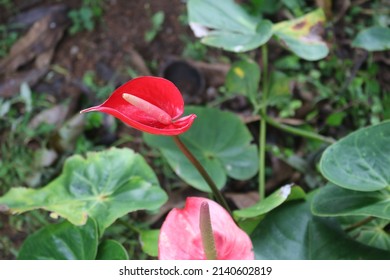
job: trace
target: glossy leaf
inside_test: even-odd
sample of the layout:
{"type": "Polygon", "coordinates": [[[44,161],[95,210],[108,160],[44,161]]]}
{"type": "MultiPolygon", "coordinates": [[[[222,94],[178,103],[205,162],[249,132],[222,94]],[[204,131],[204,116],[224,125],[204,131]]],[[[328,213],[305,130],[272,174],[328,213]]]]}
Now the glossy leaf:
{"type": "Polygon", "coordinates": [[[97,226],[93,219],[88,219],[84,226],[76,226],[66,221],[56,224],[49,225],[30,235],[24,242],[19,252],[18,259],[23,260],[92,260],[96,257],[98,242],[98,235],[97,226]]]}
{"type": "Polygon", "coordinates": [[[247,208],[234,211],[233,214],[236,219],[248,218],[252,218],[260,216],[265,214],[271,211],[282,204],[284,202],[290,197],[290,195],[296,199],[298,198],[302,199],[305,195],[303,190],[299,187],[295,187],[291,188],[293,186],[290,184],[282,187],[264,199],[253,205],[247,208]]]}
{"type": "Polygon", "coordinates": [[[354,215],[371,216],[387,219],[390,219],[390,192],[386,190],[383,190],[371,192],[366,192],[354,191],[341,188],[332,184],[328,184],[328,185],[320,189],[313,200],[312,210],[315,215],[326,216],[350,216],[354,215]]]}
{"type": "Polygon", "coordinates": [[[211,200],[199,197],[188,197],[184,209],[172,209],[167,216],[161,228],[159,238],[158,253],[159,259],[168,260],[203,260],[207,258],[203,246],[200,228],[200,211],[202,203],[207,203],[209,207],[212,231],[214,237],[217,256],[217,260],[248,260],[253,259],[252,243],[248,235],[237,226],[227,211],[222,206],[211,200]]]}
{"type": "Polygon", "coordinates": [[[390,186],[390,122],[384,122],[377,125],[361,129],[354,132],[327,148],[323,154],[320,163],[320,169],[325,178],[335,184],[348,189],[360,191],[374,191],[383,189],[390,186]]]}
{"type": "Polygon", "coordinates": [[[298,186],[291,187],[291,191],[286,198],[286,196],[288,189],[287,185],[276,191],[272,194],[261,201],[252,206],[247,208],[234,211],[233,215],[238,224],[246,233],[250,234],[254,231],[257,226],[266,215],[268,213],[286,201],[297,200],[305,199],[306,193],[298,186]]]}
{"type": "Polygon", "coordinates": [[[328,47],[321,37],[321,34],[324,28],[324,24],[326,20],[324,13],[320,8],[299,18],[278,23],[273,26],[273,31],[276,37],[280,39],[283,45],[300,57],[307,60],[318,60],[327,56],[329,52],[328,47]]]}
{"type": "Polygon", "coordinates": [[[260,215],[262,216],[257,216],[253,218],[251,218],[239,219],[237,222],[238,226],[249,235],[253,234],[252,233],[256,228],[260,222],[264,219],[265,215],[260,215]]]}
{"type": "MultiPolygon", "coordinates": [[[[210,108],[188,107],[185,112],[195,114],[199,117],[190,130],[184,134],[180,136],[180,138],[201,163],[215,182],[218,188],[222,188],[225,184],[227,180],[227,176],[239,180],[245,180],[251,178],[256,174],[258,169],[257,150],[256,146],[251,144],[252,138],[251,134],[245,125],[237,116],[232,113],[210,108]]],[[[200,190],[210,192],[209,187],[202,177],[189,161],[180,151],[171,138],[144,134],[144,138],[147,144],[153,147],[160,149],[163,155],[177,175],[190,185],[200,190]]]]}
{"type": "Polygon", "coordinates": [[[390,49],[390,28],[378,26],[374,26],[363,30],[358,33],[356,37],[352,42],[352,46],[355,47],[362,48],[368,51],[384,51],[390,49]]]}
{"type": "Polygon", "coordinates": [[[129,258],[125,248],[118,242],[114,240],[105,240],[99,245],[96,259],[99,260],[128,260],[129,258]]]}
{"type": "Polygon", "coordinates": [[[327,260],[350,259],[390,259],[390,252],[377,249],[361,244],[353,240],[342,231],[335,220],[316,217],[311,214],[310,208],[312,193],[307,201],[293,201],[284,204],[267,215],[252,234],[251,237],[253,243],[256,259],[295,260],[327,260]]]}
{"type": "Polygon", "coordinates": [[[256,99],[258,89],[260,81],[260,70],[259,66],[255,62],[247,60],[243,60],[233,63],[226,77],[225,85],[229,93],[237,94],[241,94],[248,97],[251,101],[252,100],[256,99]]]}
{"type": "Polygon", "coordinates": [[[173,83],[163,78],[146,76],[133,79],[116,89],[108,99],[103,104],[80,111],[83,113],[94,111],[98,111],[112,115],[130,126],[142,131],[154,134],[163,135],[178,135],[188,130],[196,117],[195,115],[191,115],[179,118],[182,114],[184,109],[184,102],[181,93],[173,83]],[[169,120],[161,121],[160,115],[169,116],[169,120]],[[136,102],[131,102],[132,99],[136,99],[136,102]],[[131,96],[133,98],[125,98],[131,96]]]}
{"type": "Polygon", "coordinates": [[[62,174],[44,187],[39,189],[13,188],[0,199],[0,209],[7,209],[13,213],[20,213],[40,208],[53,212],[67,219],[75,225],[83,225],[89,216],[94,218],[98,225],[100,234],[118,218],[130,212],[142,209],[155,210],[167,201],[166,193],[161,189],[154,173],[141,156],[128,149],[119,149],[113,148],[109,150],[97,153],[88,153],[86,158],[76,155],[67,159],[62,174]]]}
{"type": "MultiPolygon", "coordinates": [[[[349,235],[356,240],[363,244],[380,249],[390,251],[390,233],[385,230],[390,226],[390,219],[380,219],[376,218],[367,223],[365,223],[349,232],[349,235]]],[[[365,220],[360,216],[354,216],[352,217],[343,217],[340,219],[344,226],[347,228],[365,220]]]]}
{"type": "Polygon", "coordinates": [[[158,256],[158,239],[160,231],[161,230],[144,230],[140,232],[140,241],[142,248],[143,251],[147,254],[151,256],[156,257],[158,256]]]}
{"type": "Polygon", "coordinates": [[[267,20],[261,20],[251,16],[239,5],[232,0],[217,1],[209,0],[189,0],[187,4],[190,25],[192,29],[197,37],[202,37],[201,42],[210,46],[222,48],[229,51],[238,52],[243,52],[254,49],[266,43],[272,37],[272,23],[267,20]]]}

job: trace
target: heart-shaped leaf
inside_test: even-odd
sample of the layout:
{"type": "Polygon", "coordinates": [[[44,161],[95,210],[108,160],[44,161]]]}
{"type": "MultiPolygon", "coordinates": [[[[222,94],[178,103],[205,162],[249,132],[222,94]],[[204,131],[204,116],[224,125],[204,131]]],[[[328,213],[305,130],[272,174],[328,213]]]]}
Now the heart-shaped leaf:
{"type": "MultiPolygon", "coordinates": [[[[198,117],[189,131],[179,137],[200,162],[220,189],[224,186],[227,180],[227,176],[239,180],[245,180],[251,178],[257,173],[258,167],[258,155],[256,146],[251,144],[252,136],[246,126],[235,114],[210,108],[190,107],[186,109],[186,113],[195,113],[198,117]]],[[[177,175],[190,185],[202,191],[210,192],[210,188],[198,172],[184,155],[180,151],[171,138],[147,134],[144,134],[144,138],[147,144],[153,147],[160,149],[163,155],[177,175]]]]}
{"type": "Polygon", "coordinates": [[[341,188],[332,184],[329,184],[319,190],[319,191],[313,199],[312,210],[315,215],[326,216],[349,216],[353,215],[372,216],[386,219],[390,219],[390,192],[386,190],[382,190],[373,192],[362,192],[349,190],[341,188]]]}
{"type": "Polygon", "coordinates": [[[261,20],[251,16],[239,5],[232,0],[217,1],[209,0],[190,0],[187,4],[190,25],[197,37],[202,37],[201,43],[215,47],[219,47],[229,51],[238,52],[243,52],[257,48],[267,42],[272,37],[272,23],[267,20],[261,20]]]}
{"type": "Polygon", "coordinates": [[[372,217],[362,219],[362,216],[344,216],[339,218],[339,220],[346,229],[348,229],[348,232],[351,237],[360,242],[369,246],[385,250],[390,251],[390,233],[386,230],[390,225],[390,220],[378,218],[367,220],[372,217]],[[355,225],[359,225],[358,227],[355,225]]]}
{"type": "Polygon", "coordinates": [[[359,32],[355,39],[353,40],[352,45],[354,47],[362,48],[368,51],[382,51],[390,49],[390,28],[378,26],[374,26],[363,30],[359,32]]]}
{"type": "Polygon", "coordinates": [[[256,259],[274,259],[281,260],[294,259],[309,260],[307,259],[318,260],[357,259],[390,259],[390,252],[384,251],[361,244],[353,240],[345,234],[335,220],[316,217],[311,214],[310,207],[313,192],[306,197],[308,197],[308,201],[293,201],[286,203],[267,214],[256,229],[251,236],[253,243],[256,259]]]}
{"type": "Polygon", "coordinates": [[[387,121],[380,124],[358,130],[354,132],[327,148],[323,154],[320,163],[320,169],[324,177],[333,183],[344,188],[360,191],[375,191],[390,187],[390,122],[387,121]]]}
{"type": "Polygon", "coordinates": [[[278,23],[273,26],[273,31],[276,37],[280,39],[284,45],[298,56],[307,60],[318,60],[327,56],[329,52],[328,47],[321,37],[321,34],[324,28],[324,24],[326,20],[324,13],[321,9],[318,9],[299,18],[278,23]]]}
{"type": "Polygon", "coordinates": [[[242,60],[232,64],[232,65],[226,76],[225,85],[229,93],[237,94],[241,94],[248,97],[251,100],[255,100],[256,98],[260,80],[260,70],[259,66],[255,62],[247,60],[242,60]]]}
{"type": "Polygon", "coordinates": [[[0,199],[0,209],[5,209],[13,213],[20,213],[40,208],[53,212],[67,219],[75,225],[83,225],[89,216],[94,218],[98,225],[100,234],[118,218],[130,212],[142,209],[155,210],[167,201],[167,194],[161,189],[154,173],[141,156],[128,149],[113,149],[97,153],[88,153],[86,158],[76,155],[69,158],[65,163],[62,174],[46,186],[40,189],[13,188],[0,199]]]}
{"type": "Polygon", "coordinates": [[[96,258],[98,260],[128,260],[129,258],[125,248],[118,242],[114,240],[105,240],[100,244],[98,248],[98,252],[96,258]]]}
{"type": "Polygon", "coordinates": [[[19,252],[18,259],[23,260],[92,260],[96,257],[98,242],[98,236],[97,225],[93,219],[89,219],[83,226],[76,226],[66,221],[56,224],[49,225],[34,233],[25,240],[19,252]]]}
{"type": "Polygon", "coordinates": [[[290,196],[296,199],[304,199],[305,195],[304,191],[298,186],[291,188],[291,184],[284,186],[256,204],[244,209],[237,210],[233,212],[235,219],[241,219],[252,218],[260,216],[265,214],[269,212],[277,207],[287,200],[290,196]]]}

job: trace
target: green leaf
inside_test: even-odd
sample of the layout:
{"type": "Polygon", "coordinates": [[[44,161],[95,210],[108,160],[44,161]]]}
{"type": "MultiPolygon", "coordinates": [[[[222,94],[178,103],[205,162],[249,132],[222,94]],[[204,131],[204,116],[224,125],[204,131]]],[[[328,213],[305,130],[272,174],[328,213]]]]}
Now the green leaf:
{"type": "Polygon", "coordinates": [[[331,126],[336,126],[336,127],[341,125],[343,120],[347,115],[347,113],[343,111],[339,111],[341,112],[335,112],[329,115],[326,120],[326,123],[331,126]]]}
{"type": "Polygon", "coordinates": [[[157,33],[161,30],[165,17],[165,15],[163,11],[159,11],[153,15],[151,19],[152,26],[151,29],[146,32],[144,37],[146,42],[151,42],[156,37],[157,33]]]}
{"type": "Polygon", "coordinates": [[[245,232],[249,235],[253,234],[252,233],[256,228],[260,222],[264,219],[265,215],[261,215],[263,216],[259,216],[252,218],[241,219],[237,221],[238,226],[245,232]]]}
{"type": "MultiPolygon", "coordinates": [[[[251,144],[252,138],[251,134],[245,125],[235,114],[217,109],[196,107],[187,107],[185,114],[195,113],[197,118],[189,131],[179,137],[200,162],[207,171],[219,189],[223,187],[227,180],[227,176],[239,180],[245,180],[251,178],[257,173],[258,167],[258,155],[256,146],[251,144]]],[[[185,156],[181,152],[175,144],[171,137],[160,136],[148,134],[144,134],[144,138],[147,144],[151,146],[159,149],[177,175],[190,185],[202,191],[210,192],[209,187],[202,177],[185,156]]]]}
{"type": "Polygon", "coordinates": [[[99,245],[96,259],[99,260],[128,260],[129,258],[125,248],[118,242],[114,240],[105,240],[99,245]]]}
{"type": "Polygon", "coordinates": [[[225,86],[226,86],[228,92],[236,94],[241,94],[247,97],[251,100],[255,100],[256,98],[260,80],[260,70],[259,66],[255,62],[247,60],[242,60],[232,64],[232,65],[226,76],[225,86]]]}
{"type": "Polygon", "coordinates": [[[165,17],[165,13],[162,11],[158,11],[153,15],[151,19],[153,28],[159,30],[161,27],[164,21],[165,17]]]}
{"type": "Polygon", "coordinates": [[[347,189],[362,191],[374,191],[383,189],[390,186],[390,122],[384,122],[377,125],[361,129],[350,134],[327,148],[323,154],[319,166],[323,176],[333,183],[347,189]]]}
{"type": "Polygon", "coordinates": [[[383,190],[371,192],[366,192],[354,191],[341,188],[332,184],[329,184],[319,190],[319,191],[313,199],[312,210],[315,215],[326,216],[350,216],[354,215],[371,216],[387,219],[390,219],[390,192],[386,190],[383,190]]]}
{"type": "Polygon", "coordinates": [[[252,13],[263,14],[268,14],[272,15],[276,13],[282,6],[282,4],[280,1],[266,0],[250,0],[252,1],[248,1],[250,6],[249,8],[252,13]]]}
{"type": "Polygon", "coordinates": [[[276,37],[280,39],[284,45],[298,56],[307,60],[318,60],[327,56],[329,52],[328,48],[325,42],[322,40],[321,35],[326,19],[324,13],[321,9],[318,9],[299,18],[278,23],[273,26],[273,31],[276,37]]]}
{"type": "Polygon", "coordinates": [[[113,148],[106,151],[95,153],[88,153],[86,158],[76,155],[69,158],[65,163],[62,174],[47,185],[40,189],[13,188],[0,199],[0,209],[7,209],[13,213],[20,213],[40,208],[53,212],[67,219],[75,225],[84,225],[89,216],[94,218],[98,225],[100,234],[118,218],[130,212],[142,209],[153,210],[157,209],[167,201],[167,194],[161,189],[154,173],[141,156],[128,149],[119,149],[113,148]]]}
{"type": "Polygon", "coordinates": [[[140,233],[140,241],[142,248],[143,251],[147,254],[153,257],[157,257],[158,255],[158,242],[160,230],[142,230],[140,233]]]}
{"type": "Polygon", "coordinates": [[[97,225],[93,219],[88,219],[84,226],[76,226],[66,221],[56,224],[49,225],[34,233],[25,240],[20,250],[18,257],[19,260],[92,260],[96,257],[98,242],[98,236],[97,225]]]}
{"type": "Polygon", "coordinates": [[[390,259],[390,252],[376,249],[359,243],[353,240],[341,230],[338,224],[335,220],[316,217],[311,214],[310,209],[311,200],[313,193],[308,196],[308,201],[293,201],[284,204],[267,215],[258,226],[251,236],[253,244],[256,259],[268,259],[285,260],[289,259],[312,260],[362,259],[390,259]]]}
{"type": "Polygon", "coordinates": [[[303,190],[299,187],[295,187],[291,188],[293,186],[290,184],[282,187],[264,199],[253,205],[247,208],[234,211],[233,215],[235,219],[242,219],[258,217],[267,213],[274,209],[280,205],[284,202],[291,196],[295,197],[295,199],[304,198],[304,194],[303,190]],[[302,195],[303,192],[303,197],[302,195]]]}
{"type": "Polygon", "coordinates": [[[189,0],[187,4],[190,25],[197,37],[203,37],[201,43],[215,47],[219,47],[229,51],[238,52],[243,52],[254,49],[266,43],[272,37],[272,23],[267,20],[261,20],[251,16],[239,5],[232,0],[219,1],[207,0],[189,0]]]}
{"type": "Polygon", "coordinates": [[[268,101],[270,105],[275,105],[281,107],[281,106],[285,107],[287,102],[287,104],[291,101],[292,97],[291,90],[291,85],[293,81],[293,79],[284,73],[279,71],[272,71],[271,75],[270,94],[270,98],[274,98],[268,101]],[[285,103],[284,100],[288,100],[285,103]]]}
{"type": "Polygon", "coordinates": [[[239,226],[242,229],[249,235],[253,232],[259,223],[263,220],[267,213],[271,211],[280,205],[284,202],[294,200],[300,200],[306,198],[306,194],[303,189],[298,186],[291,187],[291,191],[285,199],[288,189],[292,186],[286,185],[279,190],[275,192],[268,197],[252,206],[244,209],[238,210],[233,212],[233,215],[239,226]]]}
{"type": "Polygon", "coordinates": [[[382,51],[390,49],[390,28],[378,26],[374,26],[363,30],[358,33],[356,37],[352,42],[352,47],[362,48],[368,51],[382,51]]]}
{"type": "MultiPolygon", "coordinates": [[[[390,225],[390,220],[386,219],[380,219],[376,218],[350,231],[349,230],[349,235],[356,240],[362,243],[372,247],[385,250],[390,251],[390,233],[386,232],[386,228],[390,225]]],[[[362,222],[362,217],[358,216],[346,217],[344,216],[339,219],[343,225],[347,228],[355,225],[362,222]]]]}

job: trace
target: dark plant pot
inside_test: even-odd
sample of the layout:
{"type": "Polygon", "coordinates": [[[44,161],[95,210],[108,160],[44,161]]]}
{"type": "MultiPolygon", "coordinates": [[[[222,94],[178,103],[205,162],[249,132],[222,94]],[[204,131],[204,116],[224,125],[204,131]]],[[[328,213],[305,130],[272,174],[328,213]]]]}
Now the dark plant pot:
{"type": "Polygon", "coordinates": [[[186,61],[182,60],[174,60],[167,63],[163,68],[161,72],[161,76],[171,81],[176,85],[183,95],[184,100],[186,104],[199,104],[204,100],[204,96],[205,80],[201,72],[195,67],[191,64],[186,61]]]}

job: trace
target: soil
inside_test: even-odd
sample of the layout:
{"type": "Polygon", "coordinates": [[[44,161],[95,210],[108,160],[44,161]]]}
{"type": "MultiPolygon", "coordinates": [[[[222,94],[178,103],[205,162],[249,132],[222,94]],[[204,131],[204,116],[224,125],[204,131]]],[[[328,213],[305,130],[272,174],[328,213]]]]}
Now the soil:
{"type": "Polygon", "coordinates": [[[178,22],[178,17],[185,12],[185,5],[178,0],[174,1],[154,1],[151,5],[149,1],[107,1],[102,18],[96,29],[92,32],[84,32],[71,36],[66,36],[57,51],[54,63],[57,63],[71,72],[71,75],[80,78],[88,70],[94,70],[102,73],[102,68],[118,72],[128,67],[131,49],[138,51],[146,61],[155,61],[159,64],[169,55],[180,55],[182,48],[182,43],[178,39],[177,34],[185,34],[189,29],[178,22]],[[150,17],[158,11],[165,11],[165,18],[162,30],[151,43],[147,43],[144,38],[144,33],[151,28],[151,24],[150,17]]]}
{"type": "MultiPolygon", "coordinates": [[[[100,0],[103,5],[103,14],[92,31],[84,31],[71,35],[69,31],[70,22],[58,22],[59,32],[53,35],[49,29],[44,35],[38,30],[35,37],[46,36],[25,51],[17,55],[3,67],[0,61],[0,97],[11,97],[22,81],[28,80],[35,94],[46,94],[53,104],[63,104],[65,100],[69,101],[68,118],[78,113],[89,98],[89,106],[96,101],[95,92],[83,85],[83,77],[88,70],[96,73],[96,85],[103,87],[109,83],[116,87],[131,79],[130,68],[140,75],[148,75],[161,76],[163,68],[174,59],[181,58],[186,44],[183,37],[193,42],[197,41],[189,27],[181,20],[186,14],[186,3],[181,0],[160,0],[156,1],[144,0],[100,0]],[[161,29],[150,43],[145,40],[145,33],[152,28],[151,16],[162,10],[166,16],[161,29]]],[[[204,75],[205,80],[200,92],[193,96],[187,90],[188,84],[176,84],[183,93],[187,104],[202,104],[215,96],[216,88],[222,85],[229,65],[220,61],[221,56],[230,57],[232,54],[211,48],[207,50],[206,61],[198,62],[191,61],[204,75]]],[[[37,8],[65,5],[64,13],[81,7],[82,0],[17,0],[12,2],[12,10],[7,10],[0,6],[0,24],[7,24],[13,21],[15,17],[37,8]]],[[[4,236],[10,239],[0,239],[0,259],[10,259],[14,256],[10,251],[4,250],[5,242],[10,242],[17,248],[27,235],[10,225],[10,217],[0,214],[0,237],[4,236]]],[[[290,166],[275,158],[267,158],[268,162],[273,168],[275,176],[267,181],[268,190],[287,182],[301,180],[303,175],[293,170],[290,166]]],[[[256,192],[247,194],[242,198],[242,192],[250,190],[248,182],[239,182],[231,180],[227,189],[231,192],[226,195],[235,206],[244,207],[257,201],[256,192]]],[[[223,108],[234,110],[245,117],[251,111],[245,99],[239,97],[232,102],[224,104],[223,108]]],[[[137,151],[144,149],[139,132],[120,125],[118,135],[132,134],[134,141],[127,145],[137,151]]],[[[183,203],[183,198],[195,190],[185,188],[182,192],[170,198],[169,207],[176,207],[183,203]]],[[[269,131],[270,141],[283,141],[284,136],[270,127],[269,131]]],[[[271,60],[283,52],[282,47],[274,48],[270,41],[272,51],[270,54],[271,60]]],[[[258,121],[247,124],[256,139],[258,130],[258,121]]],[[[387,86],[389,71],[383,71],[379,77],[383,85],[387,86]]],[[[31,23],[19,32],[25,37],[33,23],[31,23]]],[[[305,144],[297,141],[297,150],[305,144]]],[[[157,217],[153,217],[157,225],[162,213],[157,217]]],[[[168,179],[160,176],[161,183],[168,179]]],[[[115,135],[113,139],[108,139],[106,144],[115,140],[115,135]]],[[[258,60],[258,53],[253,56],[258,60]]]]}
{"type": "MultiPolygon", "coordinates": [[[[50,77],[52,83],[45,87],[37,85],[59,98],[65,98],[73,95],[77,95],[76,91],[81,90],[70,86],[78,83],[87,71],[95,71],[102,83],[112,81],[113,77],[117,86],[131,78],[126,72],[127,68],[133,64],[134,51],[145,61],[155,67],[149,67],[151,75],[159,75],[160,70],[170,57],[180,56],[183,50],[184,44],[181,38],[186,35],[193,37],[188,26],[179,21],[179,17],[185,15],[186,9],[185,3],[179,0],[149,1],[142,0],[138,1],[111,0],[109,1],[102,1],[104,10],[102,17],[98,21],[93,31],[83,31],[71,36],[67,31],[56,46],[55,53],[50,65],[54,65],[63,70],[61,74],[66,74],[66,79],[54,70],[50,77]],[[145,33],[152,28],[151,16],[159,11],[163,11],[165,15],[163,26],[156,36],[150,43],[144,39],[145,33]]],[[[34,0],[32,5],[26,5],[25,1],[16,1],[13,10],[20,14],[35,8],[61,4],[65,4],[69,10],[80,8],[80,1],[42,1],[34,0]]],[[[8,18],[6,13],[0,13],[0,23],[6,23],[13,18],[8,11],[8,18]]]]}
{"type": "MultiPolygon", "coordinates": [[[[192,41],[196,41],[188,25],[180,22],[179,18],[186,14],[186,6],[184,1],[176,0],[170,0],[148,1],[102,0],[104,12],[92,31],[84,31],[71,35],[69,31],[70,22],[64,23],[65,32],[58,30],[57,34],[59,38],[58,42],[54,40],[52,45],[39,43],[27,45],[27,51],[17,55],[15,60],[8,64],[8,70],[3,67],[5,73],[2,78],[0,69],[0,95],[7,98],[17,94],[21,81],[28,80],[34,94],[47,94],[50,101],[54,104],[63,104],[63,100],[70,100],[70,109],[67,114],[69,118],[78,113],[85,98],[95,100],[94,93],[83,84],[82,79],[87,71],[93,71],[96,75],[96,84],[102,86],[110,83],[117,87],[132,78],[128,72],[129,67],[135,70],[138,74],[160,76],[163,67],[173,59],[181,57],[185,44],[182,38],[187,35],[192,41]],[[151,16],[160,11],[164,12],[165,18],[161,29],[151,42],[147,42],[144,37],[146,32],[152,28],[151,16]],[[41,71],[34,57],[38,57],[44,48],[50,48],[54,51],[53,56],[49,55],[49,61],[41,71]]],[[[17,21],[32,21],[23,28],[18,30],[20,37],[38,37],[48,30],[40,30],[33,34],[28,34],[32,25],[46,15],[47,11],[42,12],[35,18],[28,12],[41,8],[64,5],[62,16],[72,10],[80,8],[82,1],[76,0],[65,1],[57,0],[37,0],[25,1],[13,1],[11,9],[0,8],[0,24],[7,24],[17,21]]],[[[19,231],[12,225],[11,217],[0,214],[0,236],[4,237],[0,242],[0,259],[11,259],[15,256],[8,250],[12,247],[18,248],[26,236],[26,232],[19,231]]],[[[137,131],[120,126],[118,134],[133,134],[135,140],[130,146],[137,151],[142,148],[142,143],[138,139],[141,134],[137,131]]],[[[226,73],[226,66],[221,72],[226,73]]],[[[50,34],[46,38],[53,38],[50,34]]],[[[218,49],[214,53],[219,54],[218,49]]],[[[222,83],[222,79],[216,83],[222,83]]]]}

